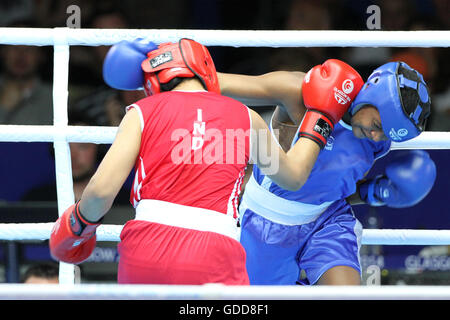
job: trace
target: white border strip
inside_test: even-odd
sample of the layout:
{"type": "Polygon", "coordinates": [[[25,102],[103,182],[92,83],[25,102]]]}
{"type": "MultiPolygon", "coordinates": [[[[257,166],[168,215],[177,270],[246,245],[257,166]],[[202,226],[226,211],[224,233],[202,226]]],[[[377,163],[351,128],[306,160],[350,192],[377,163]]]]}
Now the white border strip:
{"type": "Polygon", "coordinates": [[[180,285],[176,286],[162,285],[125,285],[105,284],[47,285],[0,284],[0,300],[7,300],[256,300],[384,300],[450,300],[450,286],[314,286],[310,287],[298,286],[228,286],[217,284],[212,284],[197,286],[180,285]]]}

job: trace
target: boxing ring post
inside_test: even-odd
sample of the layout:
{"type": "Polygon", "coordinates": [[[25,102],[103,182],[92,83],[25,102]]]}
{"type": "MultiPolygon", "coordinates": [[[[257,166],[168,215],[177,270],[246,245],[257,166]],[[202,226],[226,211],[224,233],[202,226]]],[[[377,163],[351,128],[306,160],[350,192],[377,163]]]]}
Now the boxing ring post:
{"type": "MultiPolygon", "coordinates": [[[[77,45],[89,46],[112,45],[123,40],[132,40],[136,38],[147,38],[157,43],[168,41],[176,41],[182,37],[188,37],[208,46],[261,47],[386,47],[450,47],[450,31],[285,31],[243,30],[176,30],[160,29],[156,30],[128,29],[10,28],[0,28],[0,44],[7,45],[54,46],[53,102],[54,126],[0,125],[0,141],[19,142],[53,142],[55,151],[55,163],[59,216],[74,202],[72,175],[69,142],[113,143],[117,128],[113,127],[80,127],[68,126],[68,85],[70,46],[77,45]]],[[[450,244],[450,230],[371,230],[363,230],[362,244],[372,244],[385,245],[402,244],[439,245],[450,244]]],[[[0,240],[48,240],[53,223],[39,223],[37,224],[0,224],[0,240]]],[[[414,139],[403,143],[392,143],[392,150],[403,149],[450,149],[450,132],[426,132],[414,139]]],[[[98,241],[119,241],[119,236],[122,226],[104,225],[98,228],[98,241]]],[[[60,263],[60,282],[62,286],[74,284],[75,274],[73,265],[60,263]]],[[[299,297],[294,293],[291,297],[299,297]]]]}
{"type": "MultiPolygon", "coordinates": [[[[70,148],[67,140],[68,112],[68,88],[70,48],[68,44],[65,29],[61,28],[55,28],[53,36],[54,42],[53,102],[54,134],[55,170],[56,178],[58,213],[60,215],[75,201],[73,187],[70,148]]],[[[62,262],[60,262],[59,271],[59,281],[63,284],[74,284],[75,274],[75,270],[73,265],[62,262]]]]}

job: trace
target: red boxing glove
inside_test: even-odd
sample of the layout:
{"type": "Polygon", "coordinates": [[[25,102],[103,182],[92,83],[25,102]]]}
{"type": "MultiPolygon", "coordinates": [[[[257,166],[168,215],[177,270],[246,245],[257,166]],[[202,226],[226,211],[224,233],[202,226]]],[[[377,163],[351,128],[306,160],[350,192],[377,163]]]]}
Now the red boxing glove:
{"type": "Polygon", "coordinates": [[[95,232],[100,223],[92,223],[83,218],[79,210],[79,201],[77,203],[69,207],[56,222],[51,232],[49,244],[51,255],[56,259],[67,263],[76,264],[81,263],[89,257],[93,251],[96,245],[96,237],[95,232]]]}
{"type": "Polygon", "coordinates": [[[335,125],[343,116],[347,111],[355,97],[362,87],[364,82],[360,75],[349,65],[339,60],[331,59],[321,65],[315,66],[305,75],[302,86],[302,92],[304,104],[307,110],[300,126],[299,133],[299,137],[306,137],[316,142],[322,148],[326,145],[327,139],[333,130],[335,125]]]}

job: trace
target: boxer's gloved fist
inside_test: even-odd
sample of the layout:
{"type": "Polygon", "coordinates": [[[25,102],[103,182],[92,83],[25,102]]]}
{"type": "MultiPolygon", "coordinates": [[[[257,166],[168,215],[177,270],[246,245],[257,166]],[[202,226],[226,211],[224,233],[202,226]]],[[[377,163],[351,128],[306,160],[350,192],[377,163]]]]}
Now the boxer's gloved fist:
{"type": "Polygon", "coordinates": [[[334,128],[334,126],[343,116],[347,111],[355,97],[362,87],[364,82],[359,74],[349,65],[339,60],[331,59],[321,65],[315,66],[305,75],[302,86],[302,92],[304,105],[307,109],[299,129],[299,137],[306,137],[316,142],[322,148],[326,145],[327,139],[334,128]]]}
{"type": "Polygon", "coordinates": [[[79,210],[79,201],[77,203],[69,207],[56,222],[51,232],[49,243],[50,251],[53,258],[67,263],[76,264],[81,263],[89,257],[93,251],[96,245],[96,237],[95,232],[100,223],[94,223],[87,220],[82,216],[79,210]]]}
{"type": "Polygon", "coordinates": [[[434,162],[426,151],[420,150],[416,150],[399,154],[386,166],[385,175],[380,175],[373,179],[366,181],[359,186],[360,198],[370,205],[375,206],[386,205],[393,208],[403,208],[412,206],[420,202],[430,191],[433,186],[436,176],[436,167],[434,162]]]}
{"type": "Polygon", "coordinates": [[[106,83],[113,88],[121,90],[137,90],[143,88],[144,80],[144,74],[140,64],[147,58],[147,53],[157,48],[157,45],[151,42],[141,39],[137,39],[131,42],[129,41],[122,41],[111,47],[106,56],[103,65],[103,78],[106,83]]]}

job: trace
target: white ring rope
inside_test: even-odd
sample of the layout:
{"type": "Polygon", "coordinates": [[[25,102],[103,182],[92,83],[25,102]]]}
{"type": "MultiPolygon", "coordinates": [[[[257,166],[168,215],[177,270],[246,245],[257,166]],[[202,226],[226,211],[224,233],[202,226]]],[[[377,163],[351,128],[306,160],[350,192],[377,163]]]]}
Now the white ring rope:
{"type": "Polygon", "coordinates": [[[176,41],[183,37],[188,37],[208,46],[260,47],[405,47],[450,47],[450,31],[366,31],[326,30],[310,31],[288,30],[209,30],[153,29],[81,29],[59,28],[0,28],[0,44],[29,45],[49,45],[62,44],[87,46],[112,45],[123,40],[132,40],[136,38],[145,38],[158,43],[169,41],[176,41]],[[66,39],[61,39],[60,33],[65,35],[66,39]]]}
{"type": "Polygon", "coordinates": [[[9,300],[43,300],[47,299],[54,300],[228,300],[230,305],[239,300],[262,300],[261,303],[268,299],[287,300],[450,300],[450,286],[334,286],[243,286],[228,286],[217,284],[210,284],[197,286],[183,285],[174,286],[166,285],[126,285],[104,284],[53,285],[49,284],[35,285],[11,284],[0,284],[0,299],[9,300]]]}
{"type": "MultiPolygon", "coordinates": [[[[0,44],[11,45],[23,45],[54,46],[53,101],[54,126],[18,126],[0,125],[0,141],[19,142],[54,142],[57,192],[58,196],[58,209],[59,215],[74,202],[72,175],[70,160],[69,142],[112,143],[118,128],[113,127],[75,127],[67,126],[68,120],[67,114],[69,59],[71,45],[95,46],[102,45],[112,45],[121,41],[143,38],[159,43],[167,41],[176,41],[180,38],[187,37],[209,46],[260,47],[450,47],[450,31],[277,31],[255,30],[226,30],[110,29],[30,28],[0,28],[0,44]]],[[[450,230],[363,230],[363,244],[450,244],[450,230]]],[[[39,224],[0,224],[0,239],[21,240],[48,239],[53,223],[39,224]]],[[[416,139],[400,144],[393,144],[392,149],[450,149],[450,132],[426,132],[416,139]]],[[[122,226],[104,225],[98,229],[98,240],[103,241],[118,241],[122,226]]],[[[60,284],[74,284],[74,266],[60,263],[60,284]]],[[[342,298],[342,290],[338,295],[342,298]]]]}
{"type": "Polygon", "coordinates": [[[56,128],[55,126],[45,125],[0,125],[0,141],[11,142],[50,142],[57,141],[78,142],[87,143],[110,144],[112,143],[117,132],[117,127],[99,126],[67,126],[56,128]]]}
{"type": "MultiPolygon", "coordinates": [[[[58,127],[47,125],[48,126],[41,125],[37,126],[29,125],[0,125],[0,141],[7,142],[45,142],[62,141],[87,143],[110,144],[112,143],[117,132],[117,127],[101,126],[68,126],[58,127]]],[[[408,149],[450,149],[450,132],[430,132],[423,132],[420,136],[405,142],[399,143],[392,142],[391,150],[408,149]]]]}
{"type": "MultiPolygon", "coordinates": [[[[402,229],[364,229],[363,232],[361,244],[366,245],[450,245],[450,230],[424,230],[402,229]]],[[[0,224],[0,240],[8,240],[12,241],[23,240],[45,240],[49,239],[50,233],[54,223],[20,223],[18,224],[10,223],[0,224]]],[[[120,241],[120,233],[123,227],[122,225],[102,225],[98,228],[96,233],[98,241],[108,241],[115,242],[120,241]]]]}

